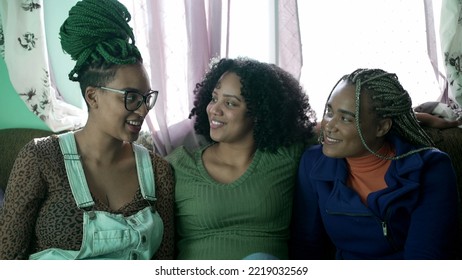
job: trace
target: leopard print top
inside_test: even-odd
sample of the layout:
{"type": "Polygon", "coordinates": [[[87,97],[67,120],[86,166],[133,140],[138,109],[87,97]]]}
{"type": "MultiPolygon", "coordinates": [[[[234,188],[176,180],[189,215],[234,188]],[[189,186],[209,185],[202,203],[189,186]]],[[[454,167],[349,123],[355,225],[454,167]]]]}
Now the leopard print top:
{"type": "MultiPolygon", "coordinates": [[[[34,139],[23,147],[18,155],[14,165],[7,185],[4,204],[0,211],[0,259],[28,259],[29,255],[50,248],[59,248],[67,250],[80,250],[82,241],[83,221],[83,211],[77,207],[70,188],[63,158],[56,134],[48,137],[34,139]]],[[[154,259],[173,259],[174,255],[174,179],[172,170],[167,161],[157,154],[150,153],[154,169],[157,201],[155,206],[164,223],[164,232],[163,239],[154,259]]],[[[129,216],[148,206],[148,202],[142,198],[141,192],[139,189],[132,201],[115,212],[109,208],[105,204],[93,197],[95,204],[92,209],[129,216]]]]}

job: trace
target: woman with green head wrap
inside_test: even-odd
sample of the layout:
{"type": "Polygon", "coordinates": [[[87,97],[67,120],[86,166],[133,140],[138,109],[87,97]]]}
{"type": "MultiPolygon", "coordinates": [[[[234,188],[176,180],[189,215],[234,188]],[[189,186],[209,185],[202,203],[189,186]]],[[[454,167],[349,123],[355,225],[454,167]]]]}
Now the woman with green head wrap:
{"type": "Polygon", "coordinates": [[[135,143],[146,115],[154,107],[158,92],[151,89],[140,53],[136,46],[133,32],[129,25],[130,14],[124,5],[114,0],[82,0],[72,7],[60,30],[61,47],[77,62],[69,75],[70,80],[79,82],[82,94],[88,107],[88,119],[86,125],[79,130],[34,140],[27,144],[19,154],[10,176],[3,209],[0,215],[0,234],[1,238],[0,259],[173,259],[173,175],[168,163],[158,155],[135,143]]]}

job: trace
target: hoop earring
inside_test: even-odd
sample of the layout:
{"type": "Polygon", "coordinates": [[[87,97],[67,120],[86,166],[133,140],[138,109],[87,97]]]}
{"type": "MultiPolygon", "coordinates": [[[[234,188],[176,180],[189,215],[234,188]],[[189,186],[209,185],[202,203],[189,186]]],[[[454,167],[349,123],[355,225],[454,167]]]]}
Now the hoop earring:
{"type": "Polygon", "coordinates": [[[318,137],[317,140],[319,144],[322,144],[324,140],[324,131],[325,130],[321,129],[318,137]]]}

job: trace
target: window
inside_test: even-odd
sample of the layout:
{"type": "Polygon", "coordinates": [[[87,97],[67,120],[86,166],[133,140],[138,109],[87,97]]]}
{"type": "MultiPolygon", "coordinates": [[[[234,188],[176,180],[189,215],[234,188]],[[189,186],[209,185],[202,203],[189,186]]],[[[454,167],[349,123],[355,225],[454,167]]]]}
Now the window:
{"type": "MultiPolygon", "coordinates": [[[[424,102],[437,100],[440,94],[440,90],[430,61],[427,54],[427,48],[424,3],[416,0],[382,1],[359,0],[349,1],[335,0],[333,1],[298,1],[300,19],[304,65],[302,71],[301,81],[310,97],[311,102],[319,116],[323,109],[325,100],[334,85],[341,76],[350,72],[357,68],[380,68],[397,74],[404,88],[408,91],[412,98],[414,106],[424,102]]],[[[439,23],[439,7],[434,7],[435,14],[435,24],[439,23]]],[[[441,56],[438,61],[442,63],[441,56]]]]}

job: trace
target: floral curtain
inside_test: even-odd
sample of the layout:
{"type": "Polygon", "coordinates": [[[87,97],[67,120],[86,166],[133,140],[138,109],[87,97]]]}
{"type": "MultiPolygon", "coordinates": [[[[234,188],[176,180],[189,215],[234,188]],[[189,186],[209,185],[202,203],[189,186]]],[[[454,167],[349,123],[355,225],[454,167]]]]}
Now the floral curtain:
{"type": "Polygon", "coordinates": [[[29,109],[43,121],[54,132],[72,129],[82,126],[86,116],[86,112],[65,102],[51,82],[43,17],[43,0],[18,0],[16,1],[0,1],[0,52],[7,66],[10,80],[17,93],[29,109]]]}
{"type": "Polygon", "coordinates": [[[443,0],[442,4],[440,28],[441,48],[444,55],[444,63],[446,72],[447,86],[449,99],[453,100],[458,104],[458,108],[462,106],[462,69],[461,65],[462,59],[462,0],[443,0]]]}

